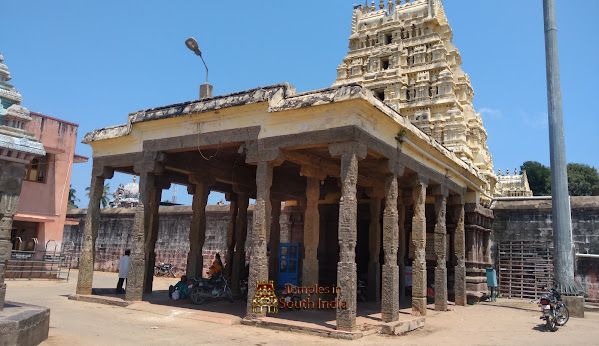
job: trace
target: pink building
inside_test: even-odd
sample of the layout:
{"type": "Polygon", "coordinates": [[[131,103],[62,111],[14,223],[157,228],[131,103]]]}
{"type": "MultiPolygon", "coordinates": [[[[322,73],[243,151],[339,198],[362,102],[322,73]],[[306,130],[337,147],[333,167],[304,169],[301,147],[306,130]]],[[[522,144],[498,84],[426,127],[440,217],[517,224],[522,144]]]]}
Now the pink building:
{"type": "MultiPolygon", "coordinates": [[[[21,238],[21,246],[17,240],[13,244],[13,249],[34,250],[34,238],[38,240],[37,250],[43,250],[48,240],[54,240],[60,249],[61,245],[63,230],[65,223],[74,222],[66,219],[72,167],[73,163],[87,162],[89,158],[75,154],[78,124],[76,124],[37,113],[31,111],[30,115],[32,119],[26,126],[26,130],[34,134],[43,145],[46,152],[46,156],[34,158],[26,168],[19,203],[18,211],[14,218],[11,239],[21,238]]],[[[48,250],[53,251],[54,247],[53,242],[48,250]]]]}

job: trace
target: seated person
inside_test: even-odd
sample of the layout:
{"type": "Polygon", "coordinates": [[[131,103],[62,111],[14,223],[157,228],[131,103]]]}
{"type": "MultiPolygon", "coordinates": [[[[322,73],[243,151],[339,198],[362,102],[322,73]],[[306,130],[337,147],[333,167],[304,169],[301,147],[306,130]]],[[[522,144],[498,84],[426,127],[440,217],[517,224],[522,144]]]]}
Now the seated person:
{"type": "Polygon", "coordinates": [[[180,280],[177,284],[173,286],[173,285],[169,286],[169,297],[173,299],[173,300],[184,299],[188,297],[188,287],[189,283],[186,275],[183,275],[180,280]]]}
{"type": "Polygon", "coordinates": [[[219,253],[217,253],[215,257],[215,259],[211,267],[209,273],[211,279],[221,272],[223,265],[219,253]]]}

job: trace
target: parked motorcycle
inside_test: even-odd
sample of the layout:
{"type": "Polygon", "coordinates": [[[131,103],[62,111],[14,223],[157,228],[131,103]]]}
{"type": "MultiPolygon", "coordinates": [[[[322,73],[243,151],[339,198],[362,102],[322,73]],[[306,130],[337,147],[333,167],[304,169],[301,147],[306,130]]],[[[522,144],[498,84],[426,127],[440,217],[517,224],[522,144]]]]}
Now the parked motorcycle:
{"type": "Polygon", "coordinates": [[[159,262],[161,263],[155,264],[155,275],[160,276],[169,276],[176,277],[175,268],[173,264],[167,263],[159,262]]]}
{"type": "Polygon", "coordinates": [[[539,305],[542,309],[542,315],[539,319],[544,319],[546,322],[546,329],[555,332],[558,326],[564,326],[569,319],[569,312],[567,307],[561,300],[561,295],[558,291],[551,287],[548,294],[541,297],[540,303],[539,305]]]}
{"type": "Polygon", "coordinates": [[[283,300],[284,299],[285,303],[292,302],[299,302],[302,300],[301,296],[296,293],[293,293],[293,291],[298,292],[297,290],[297,286],[295,286],[291,284],[285,284],[285,289],[282,295],[283,300]]]}
{"type": "Polygon", "coordinates": [[[240,292],[243,297],[247,297],[248,287],[248,281],[245,279],[243,279],[239,281],[240,292]]]}
{"type": "Polygon", "coordinates": [[[194,304],[201,304],[210,299],[227,298],[231,303],[234,302],[233,296],[230,288],[222,273],[220,273],[209,279],[203,279],[195,280],[192,288],[189,293],[189,297],[194,304]]]}

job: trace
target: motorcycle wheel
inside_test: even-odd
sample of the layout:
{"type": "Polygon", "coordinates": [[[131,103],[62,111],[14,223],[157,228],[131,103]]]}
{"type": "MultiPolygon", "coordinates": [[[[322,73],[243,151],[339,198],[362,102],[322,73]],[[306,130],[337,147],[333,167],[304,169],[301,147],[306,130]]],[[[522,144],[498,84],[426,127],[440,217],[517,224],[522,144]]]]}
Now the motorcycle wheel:
{"type": "Polygon", "coordinates": [[[171,267],[169,271],[173,278],[177,277],[176,276],[176,272],[175,274],[174,266],[172,269],[171,267]]]}
{"type": "Polygon", "coordinates": [[[558,331],[557,330],[557,322],[554,316],[548,316],[546,320],[546,329],[552,332],[558,331]]]}
{"type": "Polygon", "coordinates": [[[201,304],[205,302],[206,298],[203,294],[203,289],[197,286],[194,286],[190,292],[189,295],[191,301],[195,304],[201,304]]]}
{"type": "Polygon", "coordinates": [[[564,303],[558,303],[555,309],[556,309],[556,315],[558,316],[557,321],[557,325],[562,326],[566,324],[569,319],[569,311],[567,307],[564,303]]]}

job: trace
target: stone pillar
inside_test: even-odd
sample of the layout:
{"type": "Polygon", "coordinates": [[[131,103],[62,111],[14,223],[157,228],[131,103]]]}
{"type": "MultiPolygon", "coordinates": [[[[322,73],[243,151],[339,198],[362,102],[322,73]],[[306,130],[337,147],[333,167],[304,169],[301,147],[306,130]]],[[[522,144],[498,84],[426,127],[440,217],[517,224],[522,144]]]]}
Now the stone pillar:
{"type": "Polygon", "coordinates": [[[13,219],[14,215],[17,213],[21,188],[25,165],[22,163],[9,162],[5,161],[0,161],[2,165],[0,169],[0,312],[4,307],[6,290],[5,277],[7,263],[11,255],[12,244],[11,241],[11,234],[13,219]]]}
{"type": "MultiPolygon", "coordinates": [[[[302,175],[307,176],[306,193],[306,206],[304,218],[304,256],[302,268],[303,287],[312,287],[319,283],[319,268],[318,251],[320,232],[319,233],[320,219],[318,204],[320,193],[320,178],[313,174],[309,174],[306,168],[302,166],[302,175]]],[[[311,300],[317,300],[318,295],[314,295],[311,300]]]]}
{"type": "Polygon", "coordinates": [[[341,196],[340,200],[338,234],[340,251],[337,272],[337,300],[347,303],[347,309],[337,307],[336,321],[338,330],[351,331],[355,329],[356,323],[357,266],[355,262],[355,248],[357,240],[357,194],[358,160],[366,157],[368,148],[356,142],[329,144],[329,152],[334,157],[341,156],[341,168],[340,172],[341,188],[341,196]]]}
{"type": "Polygon", "coordinates": [[[435,276],[435,310],[440,311],[447,311],[447,270],[446,266],[447,258],[447,234],[446,223],[447,201],[448,191],[447,187],[439,186],[435,188],[433,193],[435,196],[435,218],[436,220],[434,232],[434,240],[436,261],[435,276]]]}
{"type": "Polygon", "coordinates": [[[232,279],[234,251],[236,243],[235,232],[238,210],[238,204],[237,202],[238,196],[235,192],[231,194],[227,194],[226,196],[230,203],[229,215],[230,219],[228,226],[227,233],[227,248],[225,269],[225,273],[226,277],[230,280],[232,279]]]}
{"type": "Polygon", "coordinates": [[[190,243],[190,248],[187,261],[187,276],[190,278],[201,278],[203,275],[203,255],[202,251],[205,240],[206,226],[206,217],[205,210],[210,190],[211,181],[206,176],[192,175],[189,181],[195,185],[193,193],[192,210],[193,215],[190,227],[189,239],[190,243]]]}
{"type": "Polygon", "coordinates": [[[403,198],[403,191],[398,189],[398,204],[397,208],[398,214],[398,255],[399,277],[399,292],[400,304],[405,298],[405,268],[406,244],[405,215],[405,211],[406,203],[403,198]]]}
{"type": "Polygon", "coordinates": [[[95,251],[95,244],[98,233],[100,218],[100,202],[103,192],[105,179],[112,178],[114,171],[106,167],[92,167],[92,176],[90,185],[89,202],[84,229],[84,238],[83,247],[80,254],[79,271],[76,292],[78,294],[91,295],[92,291],[95,251]]]}
{"type": "Polygon", "coordinates": [[[245,261],[246,257],[245,250],[245,246],[247,235],[247,211],[249,203],[249,196],[247,192],[242,191],[238,191],[238,207],[237,220],[235,226],[235,251],[233,255],[233,263],[231,278],[231,287],[233,294],[238,295],[240,294],[239,280],[242,278],[242,274],[245,270],[245,261]]]}
{"type": "Polygon", "coordinates": [[[141,301],[143,297],[144,284],[146,271],[146,240],[150,232],[151,211],[153,207],[151,198],[154,191],[154,174],[147,171],[140,171],[140,195],[139,202],[136,208],[134,220],[134,225],[132,237],[132,246],[130,260],[129,270],[126,289],[125,300],[130,301],[141,301]]]}
{"type": "Polygon", "coordinates": [[[273,280],[276,286],[277,285],[278,279],[279,268],[278,251],[280,243],[280,224],[281,204],[281,200],[271,199],[271,205],[272,211],[270,232],[269,243],[270,250],[269,261],[269,280],[273,280]]]}
{"type": "Polygon", "coordinates": [[[155,262],[156,258],[155,247],[158,236],[159,226],[159,210],[162,194],[162,189],[170,189],[170,183],[166,182],[157,182],[156,187],[152,192],[151,201],[151,212],[149,231],[148,237],[146,239],[146,248],[145,252],[146,266],[146,272],[144,282],[144,293],[152,293],[155,262]]]}
{"type": "Polygon", "coordinates": [[[380,283],[381,279],[381,268],[379,260],[381,244],[381,229],[380,225],[381,203],[383,195],[383,191],[379,191],[374,188],[370,194],[370,211],[369,234],[369,257],[367,290],[368,294],[368,301],[379,302],[381,295],[381,287],[380,283]]]}
{"type": "Polygon", "coordinates": [[[135,163],[134,168],[134,172],[138,173],[140,177],[139,190],[139,201],[135,211],[134,224],[132,235],[132,245],[126,291],[125,300],[130,301],[141,301],[143,297],[144,286],[146,271],[146,240],[149,239],[151,231],[150,226],[152,208],[155,201],[151,198],[155,191],[155,179],[156,175],[160,175],[164,172],[164,168],[161,162],[164,159],[163,154],[155,152],[144,152],[142,161],[135,163]]]}
{"type": "Polygon", "coordinates": [[[456,227],[454,237],[454,248],[456,259],[454,292],[455,290],[455,304],[461,306],[465,306],[467,303],[466,288],[466,276],[465,253],[466,246],[464,220],[465,216],[464,205],[464,196],[457,196],[458,202],[459,202],[454,208],[454,218],[456,220],[456,227]]]}
{"type": "Polygon", "coordinates": [[[415,257],[413,263],[412,276],[413,280],[412,291],[412,314],[418,316],[422,316],[426,315],[426,309],[427,305],[426,301],[427,281],[426,254],[425,250],[426,246],[426,217],[425,213],[426,191],[428,183],[428,179],[421,179],[419,176],[412,190],[412,195],[414,206],[414,213],[412,221],[412,239],[415,257]]]}
{"type": "Polygon", "coordinates": [[[257,287],[257,281],[268,281],[268,268],[266,242],[271,213],[271,201],[270,190],[272,185],[273,175],[273,162],[262,161],[257,164],[256,178],[257,194],[253,215],[252,244],[250,259],[250,270],[248,282],[248,296],[246,312],[248,319],[256,318],[266,316],[266,309],[254,310],[252,304],[257,287]]]}
{"type": "Polygon", "coordinates": [[[381,308],[382,318],[384,322],[388,322],[397,321],[399,316],[399,269],[397,263],[398,244],[399,238],[398,211],[397,209],[398,201],[398,184],[396,175],[392,174],[387,176],[385,180],[385,207],[383,217],[383,242],[384,256],[383,273],[382,296],[381,308]]]}

